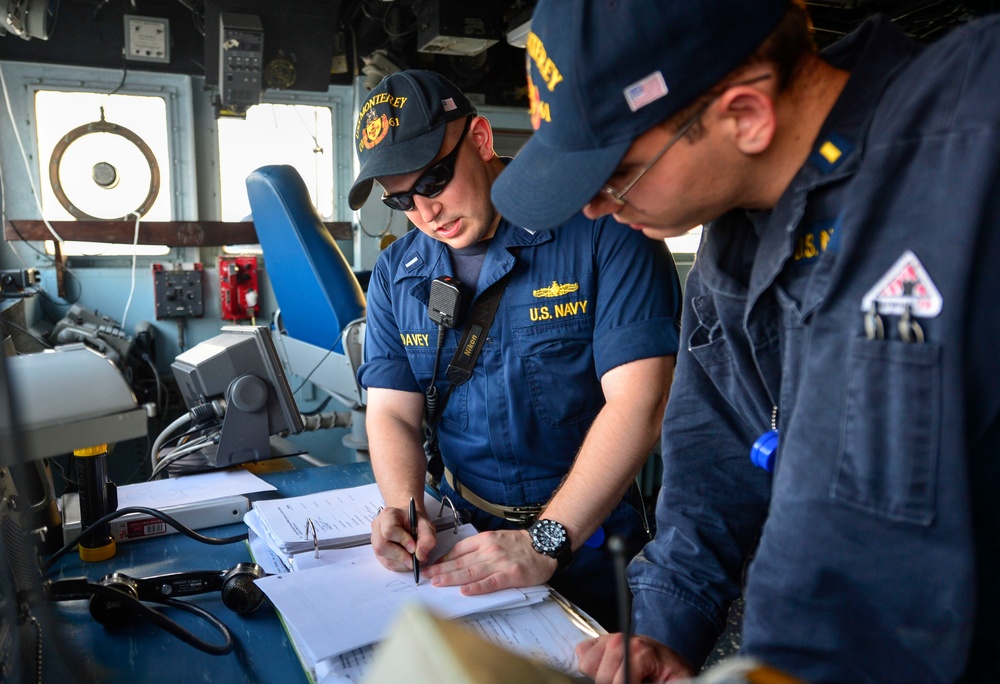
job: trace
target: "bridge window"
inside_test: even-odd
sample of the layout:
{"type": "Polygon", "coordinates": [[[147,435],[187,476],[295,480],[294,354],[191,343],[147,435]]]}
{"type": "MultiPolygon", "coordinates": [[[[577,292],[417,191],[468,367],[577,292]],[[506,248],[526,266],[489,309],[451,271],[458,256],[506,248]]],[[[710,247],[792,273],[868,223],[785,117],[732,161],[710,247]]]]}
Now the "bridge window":
{"type": "Polygon", "coordinates": [[[263,103],[250,108],[245,119],[223,118],[218,121],[219,150],[221,186],[221,218],[225,221],[241,221],[250,214],[245,182],[247,176],[262,165],[285,164],[295,167],[304,180],[314,204],[323,220],[332,220],[334,201],[333,124],[330,107],[293,104],[269,104],[263,103]]]}
{"type": "MultiPolygon", "coordinates": [[[[42,214],[47,220],[135,219],[133,212],[142,212],[142,220],[165,221],[172,219],[172,179],[168,141],[167,108],[163,97],[50,90],[38,90],[35,94],[35,113],[42,214]]],[[[132,254],[133,245],[67,241],[62,249],[67,255],[132,254]]],[[[156,245],[138,245],[134,250],[138,255],[162,255],[170,252],[167,247],[156,245]]],[[[53,243],[47,242],[47,249],[51,252],[53,243]]]]}

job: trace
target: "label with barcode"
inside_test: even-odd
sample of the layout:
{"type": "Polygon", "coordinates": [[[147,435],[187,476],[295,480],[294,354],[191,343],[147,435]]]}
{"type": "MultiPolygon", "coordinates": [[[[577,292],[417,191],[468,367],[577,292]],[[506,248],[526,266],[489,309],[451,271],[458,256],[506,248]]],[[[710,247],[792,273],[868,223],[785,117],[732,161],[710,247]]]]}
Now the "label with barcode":
{"type": "Polygon", "coordinates": [[[123,537],[131,539],[147,536],[151,536],[165,534],[167,530],[167,526],[165,522],[157,518],[146,518],[139,520],[126,521],[126,527],[123,531],[123,537]]]}

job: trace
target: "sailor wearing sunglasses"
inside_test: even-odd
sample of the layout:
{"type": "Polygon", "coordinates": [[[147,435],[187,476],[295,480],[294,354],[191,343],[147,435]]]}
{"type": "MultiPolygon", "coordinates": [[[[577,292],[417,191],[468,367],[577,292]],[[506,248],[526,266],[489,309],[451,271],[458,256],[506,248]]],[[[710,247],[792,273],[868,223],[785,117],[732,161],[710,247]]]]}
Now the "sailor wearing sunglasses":
{"type": "Polygon", "coordinates": [[[460,585],[468,595],[547,582],[607,626],[615,626],[614,572],[604,537],[621,534],[631,555],[648,540],[642,510],[626,495],[658,438],[677,348],[680,287],[667,247],[618,228],[613,220],[589,221],[581,213],[568,220],[571,230],[537,231],[505,221],[490,202],[490,187],[508,162],[494,154],[492,127],[457,87],[435,72],[413,70],[390,75],[370,93],[361,108],[354,135],[361,171],[349,194],[352,209],[363,206],[377,180],[385,205],[403,213],[416,228],[392,244],[378,259],[369,285],[365,359],[358,376],[368,392],[367,422],[372,464],[386,506],[373,523],[372,544],[382,564],[397,571],[411,570],[412,555],[425,562],[435,544],[435,529],[420,504],[414,534],[406,517],[410,498],[421,503],[429,461],[424,449],[425,393],[432,384],[439,392],[438,418],[432,421],[443,468],[438,486],[481,531],[434,564],[421,564],[422,576],[438,586],[460,585]],[[454,327],[440,326],[427,315],[433,282],[443,276],[463,284],[454,327]],[[466,382],[460,383],[447,370],[459,347],[479,347],[466,382]],[[492,323],[476,327],[484,301],[494,301],[492,323]]]}

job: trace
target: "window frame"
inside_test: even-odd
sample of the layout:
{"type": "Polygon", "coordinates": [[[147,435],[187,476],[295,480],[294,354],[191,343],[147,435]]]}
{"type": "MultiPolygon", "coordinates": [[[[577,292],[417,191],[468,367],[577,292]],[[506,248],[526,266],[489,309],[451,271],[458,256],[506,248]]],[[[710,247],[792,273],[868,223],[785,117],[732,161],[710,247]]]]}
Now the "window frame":
{"type": "MultiPolygon", "coordinates": [[[[333,85],[325,92],[268,90],[263,93],[262,103],[280,105],[301,105],[330,108],[331,112],[333,147],[330,158],[334,165],[333,178],[337,191],[334,195],[334,212],[331,221],[352,221],[353,213],[347,204],[347,192],[353,181],[353,118],[350,105],[352,92],[351,86],[333,85]]],[[[214,146],[218,148],[217,138],[214,146]]]]}
{"type": "MultiPolygon", "coordinates": [[[[40,188],[44,179],[40,177],[39,161],[41,157],[36,136],[35,97],[38,90],[108,94],[118,88],[117,94],[163,97],[166,109],[168,160],[157,160],[161,164],[169,164],[173,190],[170,202],[171,221],[189,221],[198,219],[198,207],[192,86],[192,77],[178,74],[142,72],[141,84],[131,70],[122,84],[122,70],[37,63],[1,61],[10,109],[28,160],[28,168],[34,188],[40,188]]],[[[15,135],[8,125],[0,133],[0,158],[5,184],[7,206],[4,212],[7,219],[42,219],[33,192],[12,192],[11,178],[24,178],[25,166],[15,135]]],[[[122,259],[122,255],[94,255],[83,257],[71,256],[95,265],[122,259]]],[[[179,258],[178,248],[169,248],[169,253],[155,257],[139,256],[144,260],[175,260],[179,258]]]]}
{"type": "MultiPolygon", "coordinates": [[[[319,143],[326,146],[323,157],[329,160],[328,172],[335,190],[339,185],[339,180],[336,175],[337,132],[336,127],[337,105],[328,101],[322,102],[289,101],[283,102],[274,101],[274,98],[266,98],[257,106],[294,106],[311,107],[328,111],[331,118],[331,135],[329,140],[320,140],[319,143]]],[[[328,217],[324,216],[324,220],[334,221],[337,211],[338,197],[335,191],[332,201],[333,214],[328,217]]],[[[219,199],[219,211],[220,217],[225,216],[225,210],[223,206],[225,199],[221,185],[218,195],[219,199]]],[[[215,143],[217,148],[221,146],[221,136],[217,125],[215,143]]],[[[219,171],[220,183],[223,173],[224,162],[220,157],[219,164],[219,171]]],[[[241,220],[230,217],[223,220],[241,220]]]]}
{"type": "MultiPolygon", "coordinates": [[[[333,215],[329,220],[335,222],[353,222],[354,213],[347,204],[347,191],[353,182],[354,175],[352,86],[330,85],[326,92],[266,90],[260,100],[265,104],[325,107],[331,110],[333,139],[330,160],[334,164],[333,175],[335,186],[333,215]]],[[[200,165],[208,165],[216,172],[209,179],[211,193],[215,199],[210,208],[202,204],[201,219],[221,219],[221,189],[218,130],[210,103],[198,104],[202,109],[196,112],[196,119],[211,118],[211,125],[196,127],[196,135],[202,136],[196,142],[203,154],[199,161],[200,165]]],[[[350,263],[358,263],[358,238],[357,233],[351,242],[337,240],[339,245],[350,263]]],[[[203,190],[209,187],[207,183],[202,186],[203,190]]],[[[218,90],[212,89],[212,97],[218,90]]],[[[227,252],[221,246],[220,252],[227,252]]],[[[238,244],[229,246],[239,248],[238,244]]]]}

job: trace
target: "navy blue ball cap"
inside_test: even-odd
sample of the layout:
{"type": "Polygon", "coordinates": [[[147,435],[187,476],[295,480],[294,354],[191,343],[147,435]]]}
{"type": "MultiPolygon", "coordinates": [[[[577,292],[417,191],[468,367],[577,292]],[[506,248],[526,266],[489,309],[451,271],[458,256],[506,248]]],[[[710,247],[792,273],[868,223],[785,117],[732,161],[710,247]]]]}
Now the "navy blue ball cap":
{"type": "Polygon", "coordinates": [[[355,147],[360,164],[360,172],[349,191],[349,205],[354,211],[362,207],[369,196],[374,179],[384,176],[412,173],[428,165],[438,153],[444,137],[447,122],[477,113],[476,109],[460,89],[439,73],[422,70],[408,70],[388,75],[370,92],[361,107],[355,130],[355,147]]]}
{"type": "Polygon", "coordinates": [[[554,228],[568,220],[599,192],[637,137],[677,113],[713,87],[754,52],[782,20],[791,0],[538,0],[526,46],[531,121],[536,132],[495,181],[492,190],[493,203],[506,219],[530,229],[554,228]]]}

